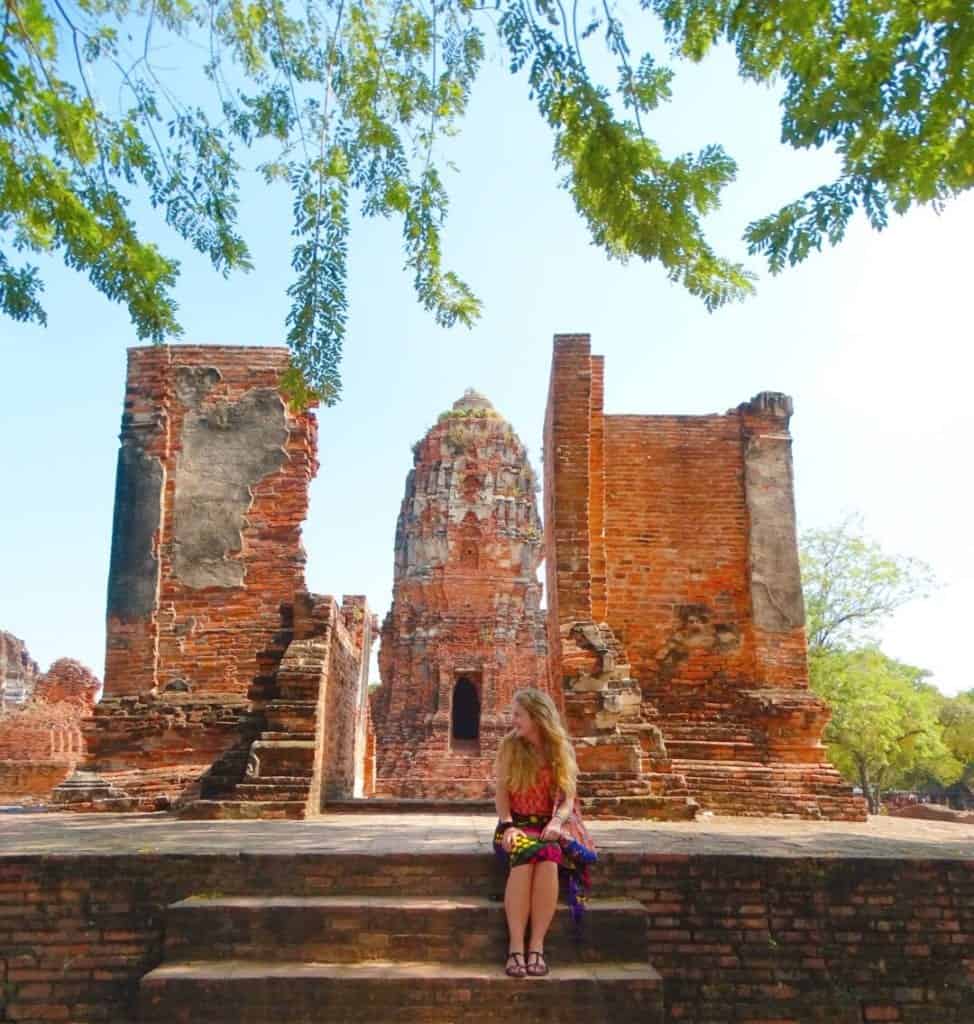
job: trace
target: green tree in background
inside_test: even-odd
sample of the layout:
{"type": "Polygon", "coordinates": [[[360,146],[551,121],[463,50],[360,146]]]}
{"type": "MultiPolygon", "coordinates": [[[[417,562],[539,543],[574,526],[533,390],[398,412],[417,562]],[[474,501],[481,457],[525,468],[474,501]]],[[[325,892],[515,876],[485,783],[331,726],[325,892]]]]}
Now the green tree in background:
{"type": "Polygon", "coordinates": [[[876,648],[862,648],[850,651],[830,650],[819,655],[811,664],[811,687],[832,706],[833,715],[825,733],[831,760],[846,777],[858,782],[873,814],[879,813],[882,790],[890,788],[909,788],[921,781],[954,782],[960,775],[963,767],[946,743],[939,715],[944,698],[935,688],[923,682],[925,671],[891,659],[876,648]]]}
{"type": "Polygon", "coordinates": [[[146,194],[171,228],[226,274],[251,267],[250,253],[236,226],[242,150],[254,150],[265,180],[284,183],[293,197],[293,275],[285,333],[294,357],[293,389],[311,388],[330,404],[340,395],[339,365],[346,318],[346,252],[352,203],[366,215],[399,218],[404,256],[419,300],[441,325],[472,324],[481,307],[469,285],[443,264],[441,235],[448,209],[442,141],[458,130],[488,44],[501,48],[552,135],[554,163],[594,241],[612,258],[654,261],[711,310],[750,292],[750,273],[713,251],[700,223],[737,172],[733,159],[715,142],[694,153],[665,155],[651,135],[652,111],[671,98],[672,74],[657,54],[631,52],[626,33],[638,16],[661,18],[675,60],[701,61],[719,42],[733,46],[744,79],[782,85],[782,141],[798,148],[832,146],[841,158],[838,176],[753,223],[744,231],[750,252],[764,254],[773,273],[840,238],[859,209],[877,229],[916,203],[940,205],[974,183],[974,145],[968,117],[974,79],[974,13],[968,0],[642,0],[625,25],[615,0],[491,0],[5,0],[0,23],[0,310],[11,318],[44,322],[43,284],[31,253],[57,252],[108,297],[126,304],[139,337],[157,342],[180,334],[173,295],[179,264],[141,234],[128,209],[132,196],[146,194]],[[157,59],[175,41],[199,56],[197,68],[211,86],[208,105],[180,93],[157,59]],[[592,73],[597,46],[607,48],[613,75],[605,82],[592,73]]]}
{"type": "Polygon", "coordinates": [[[847,516],[833,527],[802,532],[800,554],[808,640],[810,686],[832,707],[832,717],[825,734],[831,760],[846,777],[860,786],[873,814],[879,812],[882,791],[892,788],[909,788],[922,783],[949,784],[960,778],[966,761],[961,741],[968,736],[963,712],[950,711],[953,703],[926,681],[927,672],[887,656],[876,645],[876,632],[903,604],[927,595],[936,585],[931,568],[917,559],[889,554],[865,534],[859,516],[847,516]],[[947,720],[956,723],[952,734],[947,720]]]}
{"type": "Polygon", "coordinates": [[[939,713],[940,722],[943,728],[944,740],[953,755],[964,767],[960,778],[973,793],[974,791],[974,690],[944,701],[939,713]]]}
{"type": "Polygon", "coordinates": [[[974,762],[974,691],[957,695],[953,700],[946,702],[941,711],[940,719],[945,731],[945,738],[954,753],[966,762],[974,762]]]}
{"type": "Polygon", "coordinates": [[[876,542],[864,535],[861,517],[847,516],[835,526],[803,532],[800,542],[800,557],[810,660],[824,652],[844,649],[875,640],[875,631],[900,607],[910,601],[927,595],[935,584],[931,568],[917,559],[885,553],[876,542]]]}

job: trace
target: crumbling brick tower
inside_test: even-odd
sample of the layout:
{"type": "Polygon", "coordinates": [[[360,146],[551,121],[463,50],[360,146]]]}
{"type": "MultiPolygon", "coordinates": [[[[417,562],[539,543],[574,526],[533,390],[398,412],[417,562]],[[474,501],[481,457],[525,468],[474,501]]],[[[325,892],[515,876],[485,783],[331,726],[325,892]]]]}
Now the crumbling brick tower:
{"type": "Polygon", "coordinates": [[[376,795],[404,798],[483,798],[490,795],[497,741],[509,725],[508,710],[513,692],[524,685],[547,686],[544,614],[539,610],[541,587],[536,575],[542,556],[542,533],[536,505],[536,481],[524,448],[512,429],[483,396],[468,390],[414,448],[414,467],[408,477],[396,533],[393,602],[382,629],[379,661],[383,685],[373,695],[372,716],[376,737],[376,795]]]}
{"type": "Polygon", "coordinates": [[[545,427],[545,509],[549,647],[553,685],[563,686],[570,728],[587,739],[579,761],[597,779],[603,749],[608,757],[628,732],[665,768],[685,778],[689,794],[704,808],[723,813],[838,818],[864,818],[864,806],[829,763],[820,739],[830,711],[808,688],[804,615],[797,549],[789,426],[792,402],[786,395],[765,392],[723,415],[689,416],[604,415],[602,357],[591,356],[589,337],[556,336],[545,427]],[[641,691],[641,707],[612,692],[619,662],[624,662],[641,691]]]}
{"type": "Polygon", "coordinates": [[[315,413],[290,409],[278,386],[290,360],[286,348],[168,346],[130,348],[118,462],[108,598],[104,697],[86,726],[87,752],[82,771],[57,790],[54,799],[79,808],[127,809],[196,803],[200,814],[301,815],[329,796],[352,796],[356,771],[356,712],[366,685],[372,618],[362,598],[335,600],[306,593],[301,528],[308,506],[308,485],[317,469],[315,413]]]}

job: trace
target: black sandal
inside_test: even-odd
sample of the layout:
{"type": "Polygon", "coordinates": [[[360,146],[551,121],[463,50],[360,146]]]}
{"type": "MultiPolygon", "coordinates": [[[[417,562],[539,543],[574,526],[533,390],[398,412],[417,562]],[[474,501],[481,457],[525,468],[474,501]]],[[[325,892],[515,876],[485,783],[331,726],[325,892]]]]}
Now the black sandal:
{"type": "Polygon", "coordinates": [[[545,977],[549,972],[549,968],[545,960],[544,952],[540,951],[529,950],[527,956],[527,963],[526,972],[529,976],[536,977],[545,977]]]}
{"type": "Polygon", "coordinates": [[[523,978],[528,973],[524,961],[524,953],[511,951],[508,955],[505,973],[508,977],[515,978],[523,978]]]}

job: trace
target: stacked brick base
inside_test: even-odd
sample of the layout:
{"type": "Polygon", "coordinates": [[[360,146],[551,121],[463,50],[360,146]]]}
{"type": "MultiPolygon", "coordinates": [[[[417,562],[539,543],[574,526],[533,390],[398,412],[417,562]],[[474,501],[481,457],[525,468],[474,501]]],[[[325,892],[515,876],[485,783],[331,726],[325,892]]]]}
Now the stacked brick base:
{"type": "Polygon", "coordinates": [[[555,967],[544,985],[512,985],[497,968],[507,954],[503,907],[488,898],[492,883],[488,873],[478,873],[474,882],[450,865],[435,865],[442,870],[400,870],[398,864],[379,862],[369,878],[348,877],[318,893],[314,888],[291,896],[269,891],[242,896],[209,894],[177,902],[165,909],[166,939],[162,964],[142,978],[139,989],[140,1020],[164,1022],[245,1022],[329,1020],[346,1022],[462,1020],[478,1024],[521,1013],[529,1020],[548,1019],[557,1006],[557,1020],[580,1024],[606,1019],[643,1024],[662,1024],[662,981],[646,957],[646,910],[636,900],[595,900],[588,906],[588,942],[576,944],[566,907],[558,911],[547,950],[555,967]]]}
{"type": "Polygon", "coordinates": [[[52,802],[61,808],[82,811],[159,811],[197,796],[209,776],[219,780],[244,769],[249,742],[261,731],[261,717],[244,698],[199,699],[190,694],[172,693],[161,695],[151,694],[104,698],[86,724],[87,756],[83,766],[53,792],[52,802]]]}
{"type": "Polygon", "coordinates": [[[823,702],[806,690],[776,689],[747,689],[712,684],[692,691],[666,695],[661,688],[644,700],[644,707],[663,732],[674,770],[683,775],[691,792],[702,808],[719,814],[761,817],[793,817],[859,821],[866,819],[866,806],[826,758],[825,746],[808,738],[821,734],[829,713],[823,702]]]}
{"type": "Polygon", "coordinates": [[[969,1024],[974,986],[974,863],[960,861],[605,854],[596,876],[598,899],[638,901],[646,915],[636,939],[633,904],[593,906],[591,943],[578,952],[566,941],[563,912],[554,924],[550,962],[563,973],[541,984],[508,981],[499,974],[504,950],[500,907],[488,898],[502,886],[489,855],[412,853],[395,856],[273,855],[7,857],[0,860],[0,1019],[33,1024],[61,1020],[84,1024],[130,1024],[139,1017],[180,1021],[247,1019],[248,1006],[268,1020],[299,1019],[314,998],[337,1020],[492,1020],[507,1019],[512,1005],[529,1019],[573,1020],[574,1006],[589,1011],[588,1021],[664,1021],[668,1024],[969,1024]],[[602,956],[636,960],[621,1007],[613,1001],[614,979],[598,984],[602,956]],[[284,963],[331,962],[332,969],[284,967],[284,963]],[[662,991],[653,982],[649,964],[663,977],[662,991]]]}
{"type": "Polygon", "coordinates": [[[351,798],[356,768],[362,770],[366,752],[356,748],[355,721],[364,686],[363,665],[367,665],[374,622],[362,597],[346,597],[340,607],[331,597],[304,593],[282,611],[282,627],[273,645],[260,653],[255,681],[247,697],[203,701],[188,694],[171,693],[109,698],[99,704],[88,726],[89,754],[84,771],[77,771],[54,791],[53,802],[61,808],[83,811],[150,811],[173,808],[184,818],[302,818],[317,811],[326,797],[351,798]]]}

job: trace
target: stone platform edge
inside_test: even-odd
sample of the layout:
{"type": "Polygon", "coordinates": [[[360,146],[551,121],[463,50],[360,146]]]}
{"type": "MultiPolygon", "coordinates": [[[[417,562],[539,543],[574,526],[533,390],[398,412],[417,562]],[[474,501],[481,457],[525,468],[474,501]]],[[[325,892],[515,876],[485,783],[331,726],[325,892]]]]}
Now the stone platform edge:
{"type": "MultiPolygon", "coordinates": [[[[865,1021],[894,1021],[909,1024],[969,1024],[974,997],[974,857],[952,859],[649,853],[611,850],[596,870],[594,896],[635,898],[647,909],[650,964],[663,976],[666,1021],[776,1019],[812,1024],[861,1024],[865,1021]]],[[[288,895],[428,893],[499,897],[504,879],[486,849],[437,852],[174,852],[6,854],[0,861],[0,975],[6,980],[0,1019],[23,1021],[131,1022],[139,979],[162,962],[165,907],[186,897],[241,894],[288,895]]]]}

